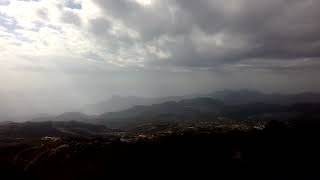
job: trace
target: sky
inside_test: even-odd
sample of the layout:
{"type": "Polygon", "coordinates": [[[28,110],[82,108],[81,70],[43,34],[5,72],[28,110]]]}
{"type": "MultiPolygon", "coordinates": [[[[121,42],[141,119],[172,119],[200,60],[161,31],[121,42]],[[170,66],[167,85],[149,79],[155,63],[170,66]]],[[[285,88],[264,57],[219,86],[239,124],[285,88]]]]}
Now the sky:
{"type": "Polygon", "coordinates": [[[60,112],[72,110],[84,105],[104,100],[113,95],[129,95],[150,97],[204,93],[224,89],[252,89],[267,92],[293,93],[307,91],[320,91],[319,77],[320,73],[320,0],[314,0],[178,0],[0,0],[0,114],[23,114],[60,112]]]}

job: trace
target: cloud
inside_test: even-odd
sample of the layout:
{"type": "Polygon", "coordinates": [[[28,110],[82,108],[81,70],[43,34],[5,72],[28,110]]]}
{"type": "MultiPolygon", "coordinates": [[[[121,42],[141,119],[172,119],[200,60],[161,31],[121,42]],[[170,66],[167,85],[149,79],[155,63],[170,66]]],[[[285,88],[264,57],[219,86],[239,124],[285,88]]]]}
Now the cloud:
{"type": "MultiPolygon", "coordinates": [[[[268,61],[269,59],[286,60],[294,59],[313,58],[319,57],[319,37],[318,33],[320,26],[315,20],[320,16],[318,9],[320,2],[312,0],[302,1],[273,0],[266,2],[262,2],[254,0],[227,1],[217,0],[202,0],[196,1],[188,0],[166,1],[154,1],[151,6],[145,7],[134,1],[124,0],[95,0],[106,16],[121,22],[126,26],[131,28],[139,33],[142,39],[135,42],[147,45],[157,46],[157,48],[170,52],[171,56],[165,63],[180,66],[215,66],[219,64],[231,64],[239,61],[251,59],[259,59],[262,61],[268,61]],[[164,37],[167,37],[167,41],[161,45],[156,43],[164,37]]],[[[155,62],[158,60],[154,58],[155,64],[163,64],[165,61],[155,62]]]]}
{"type": "Polygon", "coordinates": [[[8,0],[0,0],[0,6],[6,6],[10,4],[10,1],[8,0]]]}
{"type": "Polygon", "coordinates": [[[67,11],[63,12],[61,16],[61,20],[65,23],[69,24],[73,24],[77,26],[80,26],[82,22],[81,21],[80,17],[74,12],[70,11],[67,11]]]}
{"type": "Polygon", "coordinates": [[[57,43],[66,45],[66,50],[78,55],[91,53],[107,62],[122,66],[133,66],[149,68],[166,68],[172,66],[180,68],[214,68],[221,66],[237,64],[241,61],[247,61],[251,59],[256,59],[267,62],[271,60],[286,61],[308,58],[319,58],[320,40],[319,34],[320,26],[316,21],[320,15],[318,9],[320,2],[313,0],[300,1],[272,0],[265,2],[254,0],[225,1],[219,0],[201,0],[197,1],[187,0],[165,1],[156,0],[150,1],[120,0],[94,0],[93,2],[67,0],[69,1],[14,1],[8,4],[8,8],[0,8],[1,27],[18,38],[16,31],[20,33],[20,39],[29,39],[38,44],[47,44],[46,51],[57,51],[53,47],[57,43]],[[41,33],[33,34],[32,29],[41,32],[46,31],[46,38],[56,41],[51,43],[46,40],[38,38],[41,33]],[[47,31],[52,27],[59,29],[60,34],[47,31]],[[75,47],[75,38],[81,42],[75,47]],[[90,45],[95,46],[86,50],[90,45]]]}
{"type": "Polygon", "coordinates": [[[65,6],[71,9],[82,9],[82,5],[81,2],[77,2],[73,0],[66,0],[65,2],[65,6]]]}
{"type": "Polygon", "coordinates": [[[92,32],[94,34],[98,36],[102,36],[109,32],[111,28],[110,22],[106,19],[102,17],[101,17],[99,18],[98,18],[90,20],[90,29],[92,32]]]}
{"type": "Polygon", "coordinates": [[[252,0],[111,0],[48,0],[34,1],[0,0],[0,82],[8,91],[28,89],[34,98],[41,87],[56,89],[65,89],[64,96],[77,92],[83,101],[101,98],[113,94],[138,95],[174,95],[203,92],[218,88],[255,88],[260,90],[277,91],[320,90],[320,86],[315,84],[320,71],[320,24],[318,20],[320,16],[320,0],[270,0],[266,1],[252,0]],[[7,79],[15,79],[8,83],[7,79]]]}
{"type": "Polygon", "coordinates": [[[44,20],[48,20],[48,9],[44,8],[42,9],[38,9],[37,11],[37,15],[44,20]]]}

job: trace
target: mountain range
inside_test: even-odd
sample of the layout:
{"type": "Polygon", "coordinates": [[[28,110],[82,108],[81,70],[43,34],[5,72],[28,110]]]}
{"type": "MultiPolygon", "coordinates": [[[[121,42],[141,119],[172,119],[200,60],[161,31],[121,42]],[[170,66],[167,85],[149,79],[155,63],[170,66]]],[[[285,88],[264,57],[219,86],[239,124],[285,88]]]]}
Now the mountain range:
{"type": "Polygon", "coordinates": [[[258,91],[248,90],[222,90],[206,94],[199,94],[180,96],[173,96],[153,98],[148,98],[132,96],[126,97],[116,96],[112,96],[109,100],[103,101],[99,103],[88,105],[84,107],[78,111],[90,114],[100,114],[108,112],[115,112],[125,110],[130,108],[134,106],[141,105],[146,106],[154,104],[159,104],[170,101],[179,101],[185,99],[190,99],[200,97],[206,97],[215,99],[219,100],[228,105],[238,105],[260,103],[271,104],[290,105],[300,103],[316,103],[320,102],[320,93],[307,92],[294,94],[264,93],[258,91]]]}
{"type": "Polygon", "coordinates": [[[318,109],[320,109],[320,94],[314,93],[304,93],[287,95],[281,94],[267,94],[255,91],[243,90],[239,91],[225,90],[216,92],[202,96],[198,95],[184,96],[176,96],[160,98],[147,98],[114,96],[108,101],[93,105],[87,108],[87,112],[95,110],[98,115],[90,115],[80,112],[67,112],[57,116],[43,114],[31,119],[26,119],[23,121],[38,122],[69,122],[76,121],[80,123],[87,123],[99,125],[103,125],[110,128],[124,128],[141,124],[163,121],[168,122],[176,122],[204,120],[215,120],[221,118],[227,118],[235,120],[253,120],[257,121],[266,120],[286,120],[308,115],[317,118],[319,117],[318,109]]]}

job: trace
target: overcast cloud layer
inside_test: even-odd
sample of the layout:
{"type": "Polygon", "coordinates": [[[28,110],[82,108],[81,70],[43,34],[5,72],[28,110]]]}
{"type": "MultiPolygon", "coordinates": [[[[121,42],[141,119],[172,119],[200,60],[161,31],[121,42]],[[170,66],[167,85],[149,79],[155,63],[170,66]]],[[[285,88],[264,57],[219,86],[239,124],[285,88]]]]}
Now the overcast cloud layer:
{"type": "Polygon", "coordinates": [[[200,93],[226,88],[246,88],[272,92],[320,91],[320,87],[317,83],[320,72],[320,0],[314,0],[136,0],[0,0],[0,99],[3,112],[13,111],[26,112],[58,112],[107,98],[113,94],[149,96],[159,96],[200,93]]]}

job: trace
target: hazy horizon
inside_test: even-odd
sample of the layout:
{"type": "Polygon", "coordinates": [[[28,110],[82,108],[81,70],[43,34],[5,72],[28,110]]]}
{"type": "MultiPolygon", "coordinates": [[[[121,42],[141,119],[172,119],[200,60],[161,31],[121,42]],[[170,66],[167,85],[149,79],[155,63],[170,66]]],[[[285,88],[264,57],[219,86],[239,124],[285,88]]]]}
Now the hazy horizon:
{"type": "Polygon", "coordinates": [[[272,0],[268,1],[250,0],[225,1],[221,0],[110,0],[0,0],[0,117],[19,115],[19,116],[43,113],[55,114],[79,109],[85,105],[105,101],[113,95],[151,97],[178,96],[193,94],[203,94],[225,89],[237,90],[242,89],[256,90],[268,93],[281,93],[320,92],[320,86],[317,82],[320,75],[320,36],[319,10],[320,1],[314,0],[272,0]]]}

